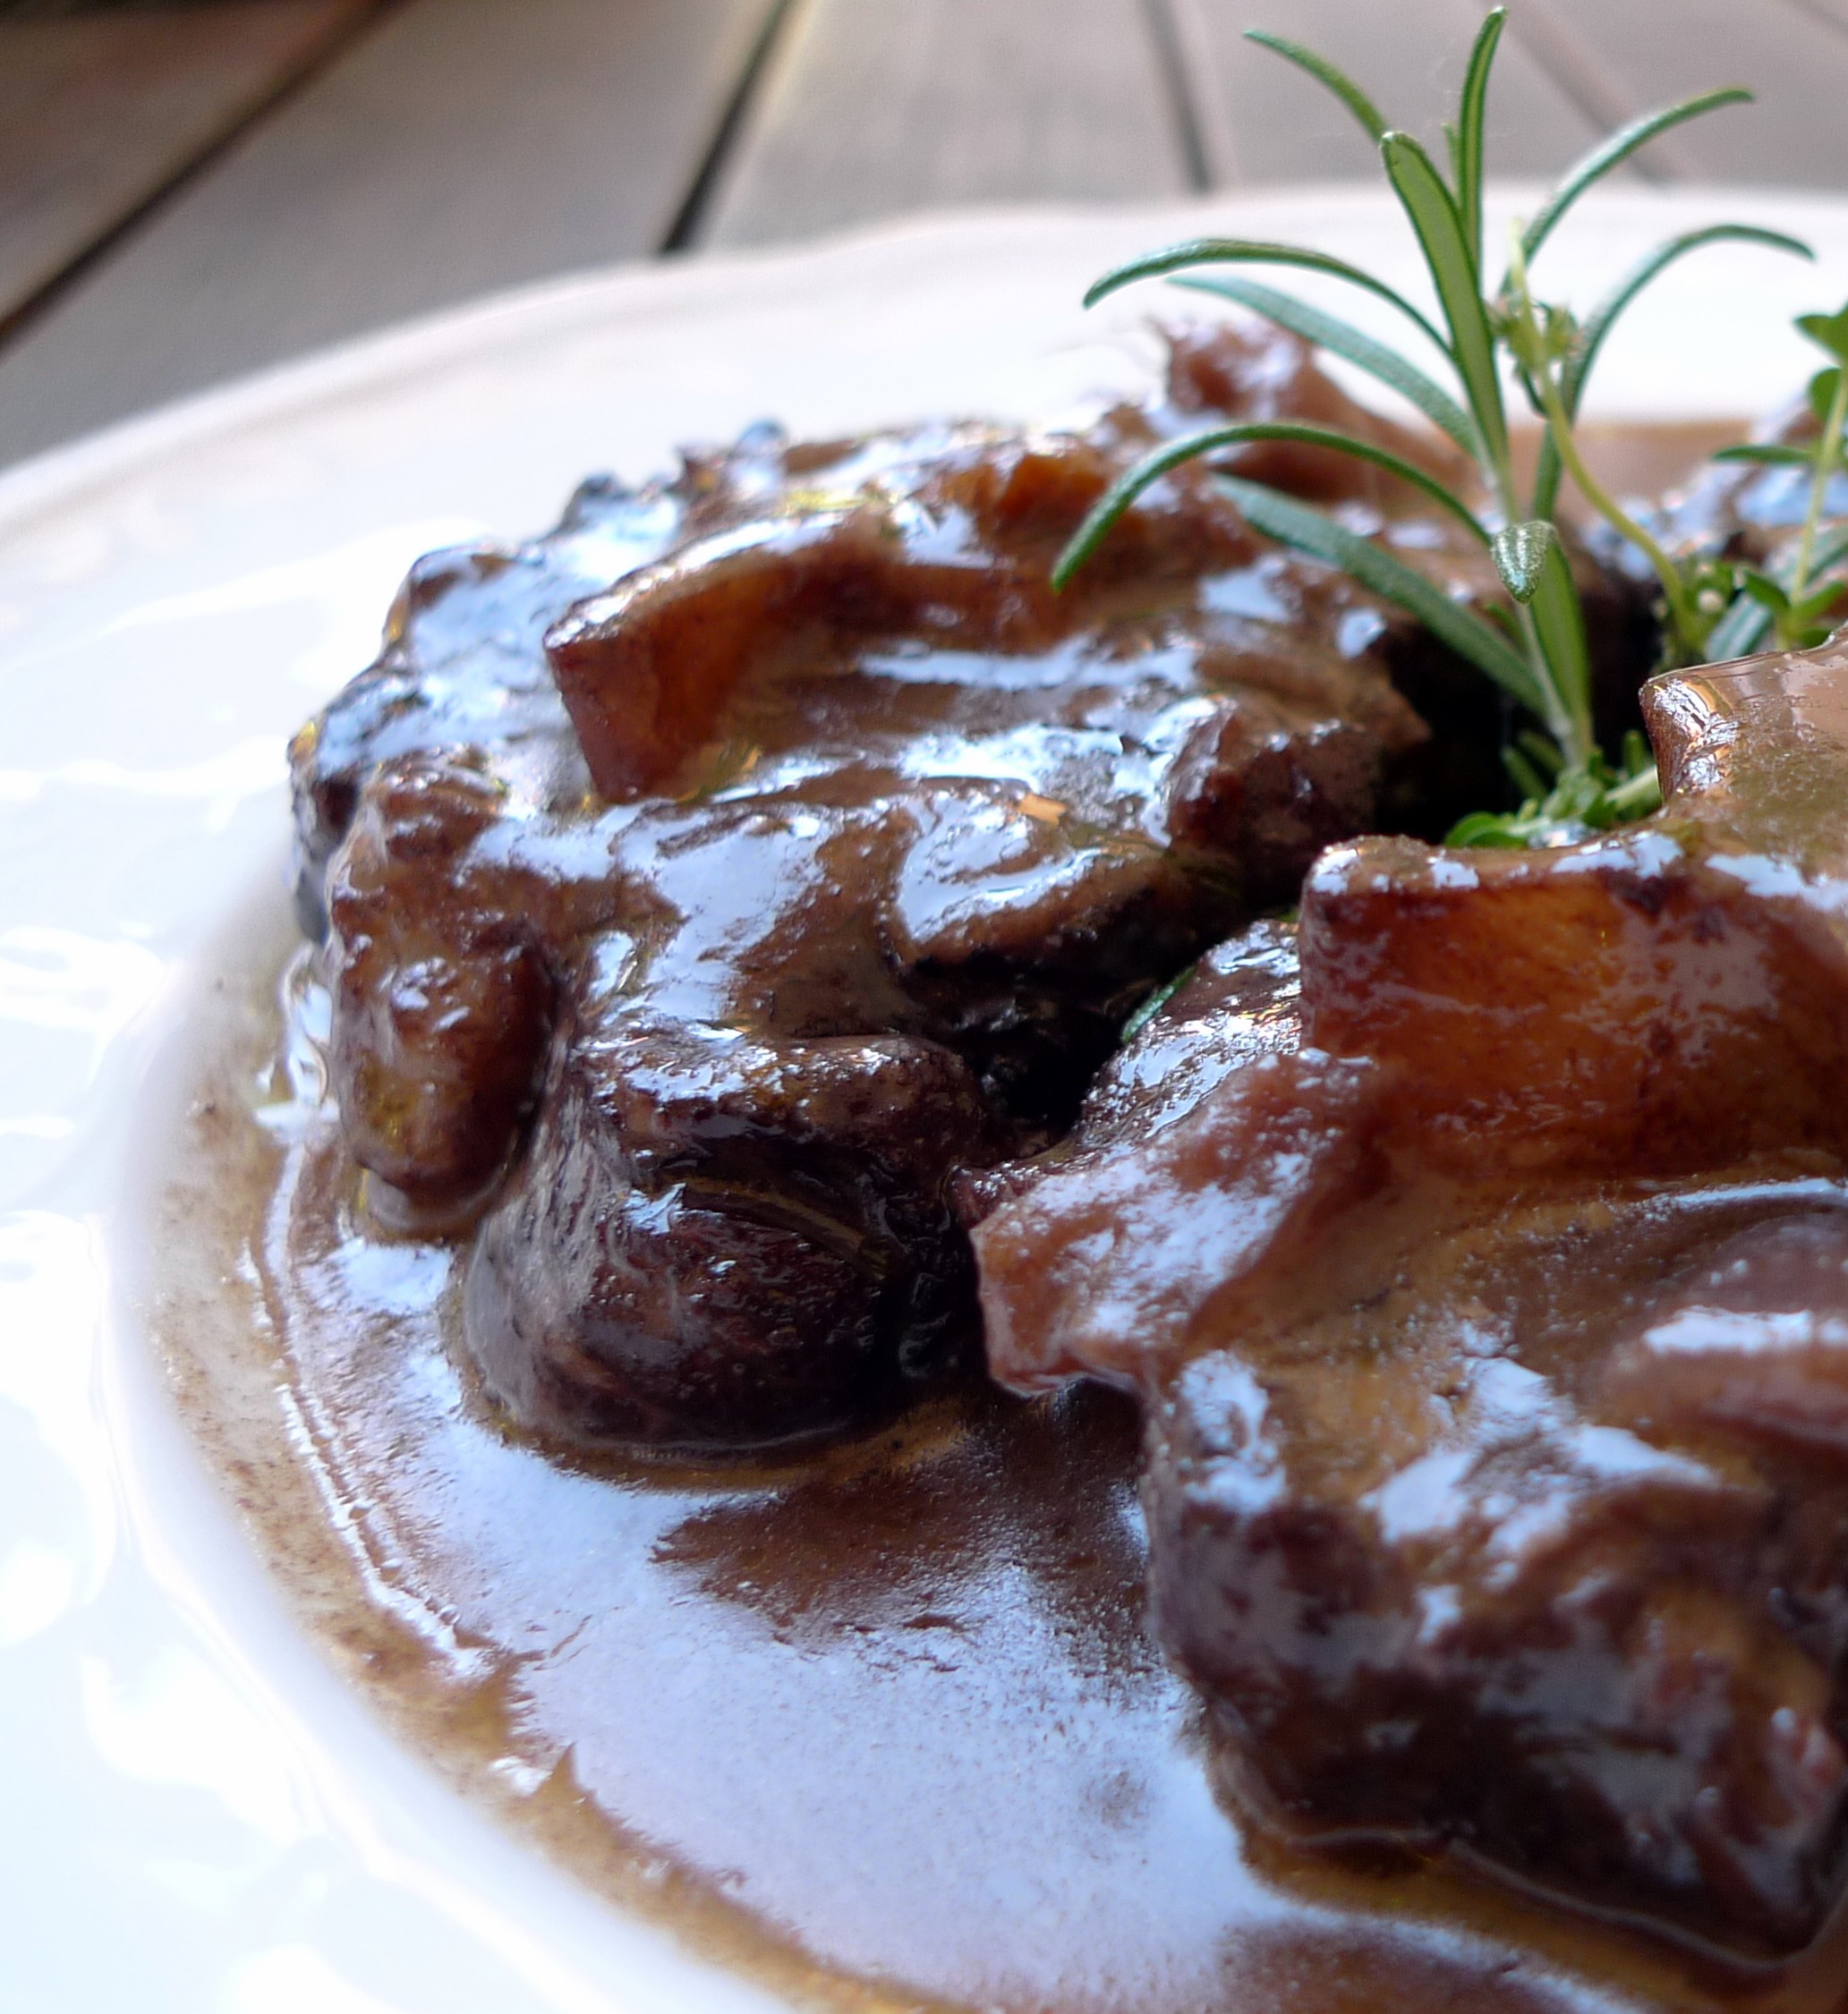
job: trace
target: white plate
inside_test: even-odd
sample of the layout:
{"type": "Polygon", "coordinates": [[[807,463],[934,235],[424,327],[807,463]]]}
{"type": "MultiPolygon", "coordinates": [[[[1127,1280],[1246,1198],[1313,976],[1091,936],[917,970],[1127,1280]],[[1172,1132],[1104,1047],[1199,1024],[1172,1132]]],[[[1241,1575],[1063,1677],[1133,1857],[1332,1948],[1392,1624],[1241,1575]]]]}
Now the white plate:
{"type": "MultiPolygon", "coordinates": [[[[132,1304],[141,1266],[124,1186],[159,1161],[148,1059],[183,1010],[208,939],[259,882],[280,893],[285,735],[367,659],[396,577],[421,549],[489,529],[512,537],[544,528],[586,471],[650,472],[680,439],[723,438],[762,413],[824,433],[941,410],[1038,416],[1146,370],[1148,291],[1086,319],[1075,305],[1083,284],[1115,257],[1208,227],[1309,241],[1409,277],[1403,227],[1373,194],[1328,190],[1153,211],[1008,213],[925,222],[793,253],[631,269],[531,290],[311,360],[123,427],[0,477],[0,2014],[474,2014],[764,2007],[763,1997],[597,1902],[502,1837],[377,1730],[285,1617],[164,1399],[132,1304]]],[[[1785,395],[1810,366],[1788,318],[1848,293],[1848,205],[1762,193],[1616,196],[1589,206],[1548,252],[1547,288],[1580,302],[1658,238],[1724,213],[1799,231],[1818,245],[1820,267],[1727,248],[1675,269],[1611,345],[1595,404],[1614,416],[1750,412],[1785,395]]]]}

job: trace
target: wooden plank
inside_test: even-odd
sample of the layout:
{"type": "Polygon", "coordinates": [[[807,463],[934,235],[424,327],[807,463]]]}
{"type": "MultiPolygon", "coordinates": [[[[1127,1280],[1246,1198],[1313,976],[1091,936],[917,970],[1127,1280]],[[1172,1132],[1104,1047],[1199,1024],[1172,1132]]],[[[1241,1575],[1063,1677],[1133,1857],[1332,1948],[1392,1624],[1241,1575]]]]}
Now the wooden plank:
{"type": "Polygon", "coordinates": [[[374,0],[272,0],[200,10],[0,22],[0,323],[287,82],[374,0]]]}
{"type": "Polygon", "coordinates": [[[1759,94],[1756,107],[1726,109],[1688,125],[1649,151],[1658,171],[1670,175],[1762,184],[1837,188],[1848,180],[1848,128],[1839,112],[1848,92],[1848,6],[1830,18],[1823,0],[1800,5],[1793,0],[1676,0],[1669,9],[1659,0],[1518,0],[1512,24],[1541,60],[1559,66],[1547,49],[1579,47],[1601,70],[1627,115],[1719,85],[1742,82],[1759,94]]]}
{"type": "Polygon", "coordinates": [[[655,250],[668,233],[717,129],[767,12],[762,0],[409,0],[186,190],[0,356],[0,461],[234,373],[492,288],[655,250]]]}
{"type": "MultiPolygon", "coordinates": [[[[1278,55],[1243,39],[1248,26],[1268,27],[1328,56],[1359,82],[1390,121],[1441,145],[1440,122],[1452,116],[1463,69],[1484,11],[1474,0],[1423,0],[1416,7],[1362,0],[1168,0],[1195,101],[1204,154],[1216,185],[1379,178],[1378,153],[1348,112],[1315,81],[1290,70],[1278,55]]],[[[1505,37],[1495,66],[1489,106],[1489,167],[1494,175],[1546,177],[1584,150],[1602,130],[1526,51],[1505,37]]]]}
{"type": "Polygon", "coordinates": [[[1020,200],[1154,198],[1182,193],[1190,186],[1183,137],[1144,0],[798,0],[706,217],[702,242],[731,245],[793,239],[928,205],[1020,200]]]}

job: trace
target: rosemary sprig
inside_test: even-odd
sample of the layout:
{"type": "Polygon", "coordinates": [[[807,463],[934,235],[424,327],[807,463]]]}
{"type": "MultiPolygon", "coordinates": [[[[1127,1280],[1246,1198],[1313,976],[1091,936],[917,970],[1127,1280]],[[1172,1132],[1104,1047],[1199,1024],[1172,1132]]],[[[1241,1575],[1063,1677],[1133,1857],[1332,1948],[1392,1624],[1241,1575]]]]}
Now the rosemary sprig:
{"type": "MultiPolygon", "coordinates": [[[[1540,845],[1644,813],[1660,801],[1653,763],[1639,735],[1612,761],[1596,744],[1582,608],[1556,519],[1557,491],[1568,473],[1593,509],[1648,558],[1660,582],[1670,661],[1695,662],[1715,625],[1710,599],[1595,479],[1573,434],[1588,374],[1613,327],[1641,291],[1674,260],[1704,245],[1731,239],[1811,258],[1801,241],[1745,224],[1716,224],[1660,245],[1581,320],[1533,295],[1529,266],[1580,196],[1660,132],[1751,95],[1736,88],[1706,93],[1644,117],[1609,138],[1572,167],[1513,241],[1507,271],[1493,297],[1484,288],[1483,202],[1486,96],[1507,9],[1489,12],[1473,44],[1450,140],[1448,178],[1417,139],[1392,128],[1361,87],[1316,52],[1262,31],[1249,37],[1302,69],[1337,98],[1372,139],[1417,240],[1439,308],[1437,321],[1364,268],[1311,250],[1254,240],[1202,239],[1155,251],[1112,269],[1089,290],[1087,306],[1137,280],[1163,276],[1236,302],[1357,367],[1403,396],[1469,458],[1480,494],[1468,498],[1428,472],[1339,429],[1273,424],[1217,427],[1163,446],[1115,481],[1067,546],[1053,575],[1062,587],[1145,488],[1185,460],[1258,440],[1289,438],[1360,457],[1409,482],[1488,547],[1512,605],[1506,631],[1454,601],[1389,548],[1297,498],[1230,474],[1215,475],[1256,530],[1328,561],[1417,617],[1533,717],[1505,755],[1524,802],[1519,813],[1474,815],[1452,834],[1458,844],[1540,845]],[[1229,266],[1284,267],[1317,272],[1386,301],[1447,369],[1455,395],[1423,365],[1322,309],[1255,281],[1199,272],[1229,266]],[[1504,388],[1512,377],[1546,428],[1534,483],[1523,497],[1514,471],[1504,388]]],[[[1781,589],[1797,607],[1818,564],[1813,540],[1781,589]]],[[[1848,377],[1834,381],[1848,421],[1848,377]]],[[[1835,354],[1848,364],[1848,321],[1835,354]]]]}

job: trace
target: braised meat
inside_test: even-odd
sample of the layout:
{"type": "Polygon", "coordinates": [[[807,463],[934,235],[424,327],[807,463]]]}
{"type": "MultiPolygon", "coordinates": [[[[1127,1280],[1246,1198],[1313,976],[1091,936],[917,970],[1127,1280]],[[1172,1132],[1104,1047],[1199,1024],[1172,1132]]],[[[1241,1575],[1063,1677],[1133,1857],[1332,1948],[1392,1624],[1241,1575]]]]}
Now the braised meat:
{"type": "MultiPolygon", "coordinates": [[[[1212,480],[1225,462],[1320,502],[1465,599],[1493,595],[1489,567],[1375,468],[1282,445],[1188,465],[1144,496],[1068,593],[1051,591],[1052,560],[1110,480],[1155,441],[1222,415],[1313,417],[1383,437],[1286,337],[1176,335],[1162,394],[1057,432],[952,424],[813,445],[762,428],[641,491],[591,484],[547,540],[424,561],[396,606],[382,655],[294,744],[300,908],[324,939],[340,1123],[376,1219],[468,1240],[462,1330],[489,1393],[517,1422],[572,1441],[737,1449],[842,1428],[976,1356],[1020,1393],[1101,1379],[1144,1402],[1154,1618],[1209,1705],[1230,1794],[1291,1840],[1436,1849],[1754,1959],[1808,1943],[1843,1885],[1848,1761],[1848,645],[1655,680],[1644,696],[1669,798],[1643,825],[1537,853],[1447,852],[1426,839],[1495,795],[1502,707],[1486,684],[1350,582],[1256,537],[1212,480]]],[[[1675,499],[1661,520],[1682,542],[1775,558],[1776,500],[1730,475],[1675,499]]],[[[1580,551],[1606,727],[1632,702],[1647,598],[1580,551]]]]}
{"type": "Polygon", "coordinates": [[[1213,1705],[1234,1789],[1293,1838],[1439,1842],[1539,1883],[1761,1956],[1807,1942],[1840,1886],[1848,1790],[1848,651],[1835,646],[1655,680],[1645,698],[1669,799],[1644,825],[1544,853],[1454,853],[1386,837],[1333,848],[1305,885],[1297,1000],[1282,939],[1248,939],[1217,955],[1121,1058],[1064,1155],[989,1177],[975,1236],[992,1368],[1025,1391],[1082,1372],[1130,1387],[1148,1402],[1152,1583],[1159,1632],[1213,1705]]]}
{"type": "Polygon", "coordinates": [[[296,735],[290,751],[296,833],[296,904],[307,931],[319,937],[326,928],[325,880],[331,855],[353,822],[364,785],[387,761],[438,750],[472,751],[473,766],[524,801],[561,808],[583,798],[589,776],[542,652],[543,632],[572,602],[653,558],[679,539],[699,502],[699,485],[692,472],[675,490],[657,485],[635,493],[604,479],[584,484],[549,537],[515,548],[486,546],[433,553],[416,563],[389,612],[381,655],[296,735]]]}
{"type": "MultiPolygon", "coordinates": [[[[1478,733],[1444,741],[1493,763],[1497,703],[1428,639],[1340,576],[1254,536],[1200,467],[1151,489],[1067,594],[1050,591],[1051,560],[1111,478],[1162,437],[1228,412],[1308,412],[1379,434],[1286,337],[1177,336],[1162,396],[1058,434],[957,425],[807,446],[764,427],[640,492],[592,484],[549,540],[424,562],[398,601],[382,658],[297,739],[294,756],[303,913],[328,918],[332,1075],[346,1140],[380,1217],[473,1236],[465,1327],[490,1390],[521,1420],[570,1436],[739,1444],[839,1425],[971,1347],[975,1308],[953,1180],[1056,1139],[1137,1000],[1257,909],[1288,901],[1324,845],[1394,820],[1409,792],[1427,819],[1448,815],[1416,696],[1468,693],[1478,733]]],[[[1466,597],[1490,592],[1485,559],[1411,511],[1418,497],[1364,463],[1265,448],[1261,472],[1319,497],[1466,597]]]]}

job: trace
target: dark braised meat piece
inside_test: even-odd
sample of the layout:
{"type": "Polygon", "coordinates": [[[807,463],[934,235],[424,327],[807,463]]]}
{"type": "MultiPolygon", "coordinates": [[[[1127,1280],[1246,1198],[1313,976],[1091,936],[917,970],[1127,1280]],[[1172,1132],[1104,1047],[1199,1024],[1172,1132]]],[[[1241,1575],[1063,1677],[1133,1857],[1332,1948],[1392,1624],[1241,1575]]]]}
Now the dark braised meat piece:
{"type": "Polygon", "coordinates": [[[544,631],[570,604],[678,542],[695,502],[690,480],[630,492],[604,478],[583,486],[554,533],[512,548],[487,545],[433,553],[416,563],[390,610],[381,655],[295,736],[290,750],[296,834],[296,903],[306,930],[318,937],[325,927],[324,881],[330,858],[353,821],[363,786],[385,761],[430,751],[473,749],[477,765],[530,802],[562,806],[582,798],[589,784],[583,761],[543,655],[544,631]]]}
{"type": "Polygon", "coordinates": [[[1141,1041],[1202,1048],[1178,1101],[1128,1052],[1117,1077],[1144,1083],[1060,1165],[989,1183],[998,1205],[975,1233],[993,1369],[1024,1390],[1081,1372],[1135,1388],[1148,1400],[1153,1594],[1160,1634],[1212,1703],[1237,1789],[1294,1838],[1335,1841],[1368,1834],[1449,1845],[1533,1882],[1755,1955],[1787,1953],[1812,1938],[1840,1887],[1848,1795],[1848,650],[1832,648],[1656,680],[1646,700],[1670,800],[1644,825],[1547,853],[1468,854],[1372,838],[1324,855],[1303,894],[1299,1014],[1273,1013],[1257,1057],[1248,1021],[1189,1017],[1183,991],[1141,1041]]]}
{"type": "MultiPolygon", "coordinates": [[[[1377,822],[1381,782],[1429,738],[1400,690],[1443,654],[1348,582],[1256,538],[1198,469],[1152,489],[1070,592],[1050,593],[1050,562],[1106,482],[1163,434],[1224,412],[1308,410],[1377,431],[1289,342],[1224,333],[1178,341],[1163,399],[1107,412],[1084,431],[1028,435],[970,425],[804,446],[765,429],[646,491],[588,490],[558,535],[517,553],[427,564],[400,602],[384,655],[295,745],[305,906],[328,911],[334,1083],[347,1142],[387,1218],[473,1231],[464,1328],[491,1389],[520,1418],[569,1435],[739,1444],[838,1424],[965,1347],[975,1329],[967,1246],[950,1205],[955,1176],[1041,1148],[1065,1127],[1131,1006],[1257,906],[1288,898],[1322,846],[1377,822]]],[[[1453,593],[1486,591],[1481,553],[1454,550],[1374,469],[1312,457],[1273,469],[1397,540],[1453,593]]]]}
{"type": "Polygon", "coordinates": [[[331,975],[335,990],[330,1063],[349,1150],[390,1189],[437,1207],[473,1198],[503,1169],[532,1105],[535,1064],[549,1037],[556,982],[519,873],[483,874],[472,855],[475,843],[498,833],[507,794],[473,752],[398,757],[369,780],[324,893],[339,929],[331,975]]]}
{"type": "Polygon", "coordinates": [[[941,1043],[890,1034],[762,1042],[716,1029],[643,1022],[593,982],[570,1003],[530,1153],[481,1232],[468,1276],[465,1324],[491,1389],[525,1422],[583,1438],[678,1441],[770,1439],[845,1424],[889,1399],[904,1380],[937,1367],[967,1339],[971,1267],[943,1194],[946,1160],[992,1159],[998,1145],[989,1105],[967,1065],[941,1043]]]}

